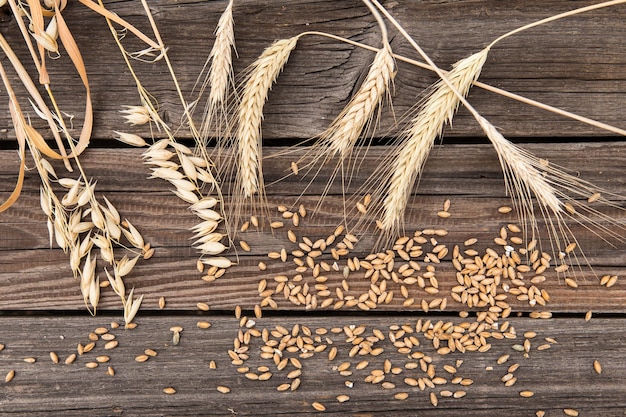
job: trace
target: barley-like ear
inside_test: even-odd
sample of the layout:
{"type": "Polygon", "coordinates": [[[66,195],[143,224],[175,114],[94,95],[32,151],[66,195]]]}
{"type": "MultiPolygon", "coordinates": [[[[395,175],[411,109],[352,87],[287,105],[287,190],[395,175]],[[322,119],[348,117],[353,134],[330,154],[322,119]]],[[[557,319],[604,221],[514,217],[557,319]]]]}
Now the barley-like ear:
{"type": "MultiPolygon", "coordinates": [[[[417,116],[411,120],[407,129],[402,135],[401,144],[392,164],[391,173],[383,203],[383,214],[381,222],[384,231],[392,234],[398,231],[401,227],[408,199],[415,182],[419,176],[435,140],[441,133],[446,123],[450,123],[460,103],[460,99],[442,80],[434,85],[432,92],[427,98],[417,116]]],[[[468,93],[473,81],[477,80],[488,54],[488,48],[483,50],[457,62],[447,76],[449,80],[458,91],[464,96],[468,93]]]]}
{"type": "Polygon", "coordinates": [[[263,107],[269,92],[273,84],[285,65],[298,40],[298,36],[287,39],[278,40],[265,50],[257,60],[251,65],[238,109],[238,123],[236,136],[238,157],[237,187],[244,198],[248,198],[257,193],[262,193],[263,182],[261,162],[262,153],[261,146],[261,122],[263,118],[263,107]]]}
{"type": "Polygon", "coordinates": [[[225,10],[219,20],[215,33],[216,36],[214,45],[208,58],[212,61],[208,76],[208,81],[210,86],[209,101],[213,107],[225,102],[228,92],[229,85],[232,84],[232,52],[235,48],[234,26],[233,13],[233,0],[230,0],[225,10]]]}

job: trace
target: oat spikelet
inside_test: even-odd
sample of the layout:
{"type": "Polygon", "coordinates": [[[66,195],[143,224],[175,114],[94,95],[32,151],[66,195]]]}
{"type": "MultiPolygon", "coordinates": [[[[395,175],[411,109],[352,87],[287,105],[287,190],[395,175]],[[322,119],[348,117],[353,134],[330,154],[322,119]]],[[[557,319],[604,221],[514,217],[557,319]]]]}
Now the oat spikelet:
{"type": "Polygon", "coordinates": [[[264,50],[260,57],[252,64],[245,84],[238,111],[237,145],[239,165],[237,183],[244,198],[250,197],[259,192],[263,185],[261,165],[261,122],[263,118],[263,107],[272,86],[288,59],[298,40],[298,36],[287,39],[279,40],[264,50]]]}
{"type": "MultiPolygon", "coordinates": [[[[387,185],[387,190],[383,205],[382,227],[384,231],[394,233],[400,229],[409,196],[416,180],[421,172],[435,139],[441,134],[445,124],[450,123],[459,105],[460,100],[455,94],[442,80],[435,84],[431,94],[427,98],[417,116],[410,121],[408,129],[403,133],[402,142],[392,167],[391,177],[387,185]]],[[[448,75],[448,79],[463,96],[467,95],[473,81],[477,80],[487,57],[489,49],[483,50],[457,62],[448,75]]]]}
{"type": "Polygon", "coordinates": [[[362,85],[346,107],[321,136],[321,142],[324,147],[323,151],[329,158],[339,154],[343,160],[348,156],[363,131],[371,122],[384,97],[389,94],[389,90],[395,74],[395,63],[390,45],[386,42],[377,53],[362,85]]]}

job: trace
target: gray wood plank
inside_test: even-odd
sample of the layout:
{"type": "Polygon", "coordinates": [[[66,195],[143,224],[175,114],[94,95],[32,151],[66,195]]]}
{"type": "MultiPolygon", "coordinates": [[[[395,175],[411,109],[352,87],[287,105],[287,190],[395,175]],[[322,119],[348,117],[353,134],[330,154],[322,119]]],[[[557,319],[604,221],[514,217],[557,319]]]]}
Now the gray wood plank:
{"type": "MultiPolygon", "coordinates": [[[[624,7],[618,6],[533,29],[507,40],[494,49],[485,66],[482,81],[559,107],[623,127],[624,121],[620,108],[626,83],[622,76],[624,45],[620,42],[624,7]]],[[[341,110],[357,87],[372,59],[371,53],[319,37],[304,37],[291,58],[273,91],[265,110],[264,134],[267,139],[286,138],[307,138],[320,133],[341,110]]],[[[482,2],[470,1],[384,2],[442,69],[478,50],[500,35],[524,24],[583,5],[560,0],[544,1],[528,0],[514,6],[496,1],[482,2]]],[[[274,40],[313,30],[329,32],[372,45],[379,45],[379,29],[365,6],[358,0],[338,1],[289,0],[273,5],[258,1],[247,1],[234,5],[238,58],[235,69],[237,74],[248,65],[274,40]]],[[[126,129],[118,112],[125,105],[138,104],[135,86],[103,19],[79,4],[70,4],[64,13],[83,55],[91,83],[96,121],[94,128],[94,138],[111,138],[114,130],[126,129]]],[[[225,2],[207,2],[158,0],[150,4],[186,96],[193,100],[191,90],[209,52],[214,28],[225,2]]],[[[474,91],[469,99],[486,116],[511,136],[559,136],[606,135],[602,131],[527,107],[483,91],[474,91]]],[[[84,89],[67,56],[49,64],[53,90],[63,110],[74,115],[75,128],[81,127],[84,89]]],[[[146,88],[154,94],[166,118],[176,125],[183,111],[162,61],[156,64],[137,64],[137,70],[146,88]]],[[[402,115],[413,107],[427,86],[436,80],[430,72],[401,64],[395,81],[394,114],[402,115]]],[[[148,34],[150,29],[140,4],[127,1],[108,1],[107,7],[148,34]]],[[[30,70],[30,59],[14,21],[3,22],[4,35],[30,70]]],[[[480,135],[479,129],[465,111],[457,117],[450,135],[480,135]]],[[[392,45],[399,54],[418,57],[392,29],[392,45]]],[[[379,135],[384,135],[394,128],[392,113],[387,108],[383,110],[379,135]]],[[[143,45],[129,34],[123,44],[131,51],[143,49],[143,45]]],[[[5,109],[1,125],[8,126],[8,113],[5,109]]],[[[132,129],[148,135],[149,129],[132,129]]],[[[11,131],[2,133],[5,138],[14,136],[11,131]]],[[[23,109],[31,108],[24,98],[23,109]]]]}
{"type": "MultiPolygon", "coordinates": [[[[0,373],[16,372],[13,381],[0,384],[0,411],[7,415],[173,415],[317,415],[311,404],[315,401],[324,404],[328,415],[383,415],[399,416],[414,413],[431,417],[445,413],[479,416],[504,415],[529,416],[542,409],[549,415],[562,415],[565,408],[577,409],[581,415],[618,416],[626,406],[623,394],[625,362],[621,349],[624,339],[622,318],[596,318],[587,323],[581,318],[563,318],[547,320],[510,319],[519,336],[515,339],[493,340],[492,349],[483,353],[453,353],[442,356],[435,352],[430,341],[419,333],[413,333],[422,344],[412,349],[431,356],[436,376],[446,378],[446,383],[424,391],[406,384],[403,379],[425,377],[420,369],[407,369],[406,364],[414,361],[398,351],[389,340],[390,326],[407,324],[413,328],[418,318],[459,322],[460,318],[407,315],[403,316],[342,316],[274,317],[257,319],[254,328],[273,330],[279,325],[291,331],[296,324],[312,331],[322,328],[328,331],[315,345],[328,344],[326,350],[300,360],[302,368],[301,385],[296,391],[277,392],[276,386],[291,381],[286,375],[295,369],[292,363],[280,372],[273,361],[260,356],[261,338],[252,336],[249,346],[249,359],[243,363],[256,375],[258,366],[267,366],[272,374],[268,381],[250,381],[232,365],[227,353],[239,331],[238,319],[207,314],[195,317],[181,316],[139,317],[135,330],[109,330],[120,343],[116,349],[104,350],[104,340],[98,340],[93,350],[80,356],[70,366],[62,363],[80,344],[89,343],[88,334],[98,327],[110,328],[109,322],[119,317],[2,317],[0,342],[6,346],[0,354],[0,373]],[[381,330],[386,339],[374,345],[384,350],[379,356],[366,355],[348,356],[352,344],[344,333],[334,334],[329,329],[350,325],[366,327],[363,335],[371,336],[374,329],[381,330]],[[385,382],[395,383],[395,388],[385,389],[380,385],[363,381],[374,369],[382,369],[385,358],[402,371],[398,374],[386,373],[385,382]],[[535,331],[528,359],[511,347],[525,340],[522,333],[535,331]],[[508,388],[500,380],[516,362],[520,368],[513,372],[518,381],[508,388]],[[107,355],[111,360],[95,369],[87,369],[85,365],[100,355],[107,355]],[[183,326],[179,346],[172,345],[171,326],[183,326]],[[468,395],[459,399],[441,397],[442,390],[466,391],[468,395]],[[141,364],[133,359],[152,348],[158,355],[141,364]],[[450,382],[455,375],[474,380],[470,386],[462,386],[450,382]],[[348,361],[353,375],[340,376],[336,367],[348,361]],[[429,402],[429,392],[436,392],[440,400],[435,408],[429,402]],[[195,327],[198,320],[211,322],[212,326],[204,331],[195,327]],[[603,368],[601,376],[593,371],[593,360],[599,360],[603,368]],[[455,366],[457,371],[453,377],[442,369],[445,364],[455,366]],[[406,391],[409,395],[405,401],[394,400],[394,394],[406,391]],[[221,394],[215,389],[219,385],[231,387],[230,394],[221,394]],[[178,393],[169,396],[162,393],[164,387],[174,387],[178,393]],[[49,356],[51,350],[59,356],[61,364],[52,363],[49,356]],[[337,347],[336,360],[328,360],[328,350],[337,347]],[[521,398],[519,391],[534,391],[533,398],[521,398]],[[339,403],[335,398],[342,394],[349,395],[350,401],[339,403]],[[497,365],[497,359],[504,354],[511,355],[507,362],[497,365]],[[115,368],[115,377],[105,375],[107,365],[115,368]],[[360,370],[355,367],[363,359],[369,365],[360,370]],[[37,358],[33,365],[23,362],[28,357],[37,358]],[[546,350],[536,350],[543,343],[551,346],[546,350]],[[353,381],[353,388],[346,388],[345,380],[353,381]],[[557,344],[545,342],[546,337],[555,339],[557,344]],[[216,362],[216,369],[208,368],[211,360],[216,362]]],[[[284,357],[298,357],[299,353],[285,353],[284,357]]],[[[270,335],[272,341],[280,338],[270,335]]]]}
{"type": "MultiPolygon", "coordinates": [[[[210,285],[203,282],[195,268],[197,256],[190,246],[190,229],[197,221],[186,206],[170,193],[165,182],[144,179],[146,175],[136,150],[92,150],[85,153],[85,166],[93,168],[99,187],[118,208],[124,217],[128,217],[156,249],[154,258],[139,265],[127,281],[146,294],[146,308],[154,309],[159,296],[165,296],[172,301],[167,308],[185,310],[194,309],[196,302],[209,300],[213,308],[231,310],[238,304],[250,306],[260,302],[256,289],[260,279],[273,280],[275,275],[294,274],[294,264],[268,260],[267,253],[285,248],[290,252],[298,247],[286,239],[286,227],[273,232],[249,232],[238,236],[250,244],[251,252],[238,251],[239,264],[228,271],[225,277],[210,285]],[[271,267],[262,274],[256,266],[262,260],[271,267]],[[116,169],[115,160],[120,161],[125,170],[116,169]]],[[[487,145],[445,145],[433,153],[407,216],[406,229],[409,233],[427,228],[446,228],[450,235],[438,239],[451,248],[471,237],[478,238],[477,250],[484,251],[507,223],[516,221],[515,214],[497,215],[496,208],[508,202],[496,162],[487,145]],[[451,217],[445,220],[435,216],[446,198],[452,199],[451,217]],[[458,160],[458,153],[473,153],[477,157],[458,160]]],[[[24,194],[15,206],[0,216],[0,280],[5,290],[0,295],[1,309],[82,309],[82,298],[69,270],[68,257],[57,250],[50,250],[44,216],[39,207],[37,180],[30,171],[24,194]]],[[[525,146],[534,151],[546,148],[544,155],[555,161],[559,156],[572,168],[578,167],[582,176],[624,195],[623,145],[610,143],[574,144],[560,151],[560,145],[533,144],[525,146]],[[599,164],[588,163],[587,154],[606,162],[599,164]]],[[[623,287],[621,281],[610,291],[598,287],[596,277],[587,271],[577,291],[571,290],[552,271],[545,285],[553,298],[549,307],[555,311],[585,311],[590,308],[605,311],[624,311],[621,302],[623,287]]],[[[626,261],[623,245],[617,242],[614,248],[579,225],[571,225],[596,275],[623,275],[626,261]]],[[[343,204],[334,187],[317,215],[307,217],[295,231],[299,238],[306,236],[314,240],[327,237],[343,220],[343,204]]],[[[268,201],[276,220],[280,218],[275,208],[280,204],[290,205],[296,202],[295,194],[303,188],[297,177],[291,177],[268,190],[268,201]]],[[[386,148],[373,148],[355,179],[355,188],[373,171],[373,163],[386,148]]],[[[367,231],[358,234],[361,239],[352,256],[363,258],[373,249],[376,234],[367,231]]],[[[267,162],[267,179],[279,178],[292,159],[290,155],[267,162]]],[[[449,289],[456,282],[448,255],[438,269],[438,277],[443,287],[449,289]]],[[[324,179],[315,181],[301,202],[310,210],[316,205],[324,179]]],[[[106,290],[101,301],[102,309],[118,308],[120,302],[106,290]]],[[[353,276],[353,288],[358,296],[367,290],[369,283],[353,276]]],[[[340,272],[329,275],[331,290],[339,286],[342,278],[340,272]]],[[[625,212],[615,209],[605,211],[623,223],[625,212]]],[[[389,306],[378,306],[384,309],[403,308],[400,298],[389,306]]],[[[291,303],[278,300],[281,309],[299,309],[291,303]]],[[[513,303],[516,309],[529,309],[524,303],[513,303]]],[[[3,174],[9,179],[10,167],[4,166],[3,174]]],[[[448,309],[460,309],[450,302],[448,309]]],[[[4,155],[10,156],[12,151],[4,151],[4,155]]]]}

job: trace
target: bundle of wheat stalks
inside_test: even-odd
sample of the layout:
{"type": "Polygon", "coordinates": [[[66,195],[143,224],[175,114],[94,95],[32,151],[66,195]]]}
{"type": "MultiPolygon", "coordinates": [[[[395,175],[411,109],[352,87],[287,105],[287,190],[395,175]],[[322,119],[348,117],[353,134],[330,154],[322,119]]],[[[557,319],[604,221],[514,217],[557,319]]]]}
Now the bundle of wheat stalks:
{"type": "MultiPolygon", "coordinates": [[[[381,45],[375,48],[327,33],[307,32],[272,43],[245,71],[237,85],[232,67],[235,48],[233,0],[229,0],[217,25],[213,46],[197,83],[197,95],[190,103],[184,96],[146,0],[140,0],[153,32],[148,36],[96,1],[79,0],[80,4],[103,16],[138,89],[139,104],[124,106],[121,113],[130,126],[150,123],[164,138],[149,145],[141,136],[116,130],[119,140],[130,145],[147,148],[143,156],[152,178],[161,178],[172,185],[175,193],[199,219],[193,230],[194,245],[200,253],[199,265],[207,265],[218,275],[234,263],[224,255],[247,209],[262,210],[265,206],[262,141],[263,110],[269,92],[303,36],[323,36],[375,52],[372,63],[359,89],[327,129],[319,135],[305,157],[291,166],[295,173],[302,168],[313,174],[329,163],[334,164],[334,175],[345,175],[358,157],[356,149],[374,135],[382,104],[390,101],[397,60],[435,71],[440,79],[429,89],[402,131],[370,181],[355,196],[371,195],[370,212],[375,212],[383,243],[394,239],[401,232],[407,204],[434,143],[461,104],[468,109],[496,150],[504,173],[506,187],[528,235],[539,235],[538,215],[544,219],[554,252],[561,253],[577,241],[567,225],[569,221],[582,222],[597,233],[620,240],[625,226],[598,211],[593,204],[602,203],[615,207],[621,197],[602,190],[511,143],[465,99],[473,85],[624,136],[623,130],[477,82],[490,50],[503,39],[536,26],[573,15],[626,2],[622,0],[609,1],[552,16],[504,34],[483,49],[457,62],[449,72],[441,70],[377,0],[363,0],[380,27],[381,45]],[[134,59],[166,64],[184,113],[183,126],[190,131],[196,145],[194,150],[176,141],[173,129],[159,115],[157,101],[144,87],[133,66],[134,59]],[[424,59],[420,62],[392,53],[386,24],[390,23],[424,59]],[[146,44],[145,50],[127,51],[121,40],[127,31],[146,44]],[[237,157],[219,167],[214,162],[226,148],[237,157]],[[219,185],[226,182],[234,184],[227,207],[219,185]],[[219,144],[211,151],[207,143],[216,138],[219,144]],[[197,128],[193,115],[200,113],[200,124],[197,128]]],[[[131,322],[143,299],[133,297],[134,289],[127,292],[123,281],[140,258],[149,259],[154,251],[130,221],[123,219],[109,199],[96,193],[96,181],[90,180],[78,157],[87,148],[91,134],[93,115],[89,82],[81,54],[63,15],[67,0],[7,0],[36,68],[39,84],[46,90],[46,99],[39,93],[39,89],[6,40],[0,34],[0,45],[27,92],[36,113],[48,123],[48,132],[37,132],[25,115],[1,63],[0,73],[10,100],[10,111],[18,143],[21,162],[16,188],[0,209],[4,211],[18,199],[24,178],[26,149],[30,150],[41,180],[41,206],[48,219],[50,240],[69,254],[71,268],[79,283],[86,304],[94,313],[98,303],[100,287],[96,271],[98,257],[112,288],[121,299],[127,324],[131,322]],[[62,54],[59,41],[80,77],[86,92],[83,126],[79,138],[72,138],[66,124],[66,116],[57,105],[46,65],[47,54],[62,54]],[[58,176],[48,159],[62,160],[69,174],[58,176]],[[54,137],[58,152],[47,146],[43,136],[54,137]],[[125,254],[119,258],[113,248],[124,248],[125,254]]]]}

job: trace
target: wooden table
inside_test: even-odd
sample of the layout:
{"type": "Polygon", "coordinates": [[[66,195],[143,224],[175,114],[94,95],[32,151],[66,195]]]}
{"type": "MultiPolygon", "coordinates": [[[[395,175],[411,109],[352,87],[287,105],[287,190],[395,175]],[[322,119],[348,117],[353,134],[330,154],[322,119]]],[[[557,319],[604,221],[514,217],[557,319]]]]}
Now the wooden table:
{"type": "MultiPolygon", "coordinates": [[[[602,276],[624,276],[626,268],[625,242],[606,242],[582,226],[570,223],[586,256],[573,288],[550,267],[536,286],[550,294],[546,305],[533,305],[509,290],[517,286],[504,279],[497,293],[506,297],[511,315],[497,320],[497,329],[484,325],[488,306],[469,308],[453,299],[458,274],[452,261],[453,247],[473,237],[479,241],[472,247],[481,257],[488,247],[501,250],[493,241],[508,224],[517,224],[516,213],[499,214],[498,207],[509,205],[497,156],[467,112],[461,109],[442,143],[434,148],[406,216],[406,235],[421,231],[425,252],[442,243],[450,250],[440,261],[416,259],[424,273],[433,266],[437,283],[387,279],[388,303],[381,299],[364,269],[346,272],[347,255],[317,281],[308,271],[299,279],[290,253],[286,262],[268,259],[268,252],[298,249],[286,236],[288,228],[312,240],[329,237],[344,220],[340,180],[334,182],[318,211],[313,213],[328,178],[328,168],[302,192],[311,179],[292,175],[277,183],[306,147],[287,150],[287,146],[319,134],[344,106],[367,70],[373,54],[323,38],[304,37],[269,96],[263,127],[268,206],[273,220],[282,219],[277,207],[303,205],[309,210],[298,226],[250,231],[241,234],[252,250],[228,254],[238,264],[210,283],[196,269],[197,255],[189,240],[196,218],[162,180],[150,180],[139,150],[112,141],[114,129],[150,136],[148,128],[122,125],[120,106],[138,104],[136,90],[102,19],[73,2],[65,15],[83,54],[91,81],[96,121],[92,144],[80,159],[99,189],[136,226],[155,249],[153,258],[140,262],[124,281],[145,297],[134,328],[125,330],[118,297],[104,287],[96,317],[88,315],[65,253],[49,245],[45,217],[39,206],[39,178],[34,170],[27,171],[23,193],[16,205],[0,216],[0,351],[0,376],[15,371],[12,381],[0,384],[0,415],[221,415],[406,415],[523,416],[546,415],[617,416],[626,414],[625,308],[626,286],[622,278],[609,288],[599,284],[602,276]],[[448,339],[462,339],[484,347],[474,352],[447,351],[448,339]],[[320,294],[317,309],[296,304],[306,282],[310,294],[320,294]],[[284,278],[288,277],[291,299],[280,291],[271,297],[276,305],[263,300],[284,278]],[[436,216],[446,200],[450,200],[449,219],[436,216]],[[176,345],[171,327],[183,327],[176,345]],[[70,365],[63,362],[82,349],[70,365]]],[[[480,81],[624,128],[623,104],[626,98],[624,26],[625,6],[617,6],[532,29],[502,43],[489,56],[480,81]]],[[[626,143],[622,138],[475,88],[468,97],[480,112],[520,146],[612,192],[626,196],[626,143]]],[[[385,2],[441,68],[476,51],[501,34],[525,24],[590,2],[526,1],[515,2],[479,1],[385,2]]],[[[324,30],[373,45],[379,44],[379,28],[360,1],[266,1],[235,1],[239,72],[272,41],[308,30],[324,30]]],[[[150,4],[186,93],[190,92],[212,44],[211,33],[225,3],[159,0],[150,4]]],[[[393,99],[394,113],[400,120],[435,76],[399,62],[393,99]]],[[[63,110],[74,114],[77,128],[81,123],[83,90],[66,57],[49,65],[63,110]]],[[[182,113],[163,64],[140,65],[142,79],[161,103],[161,113],[175,124],[182,113]]],[[[12,129],[6,129],[0,143],[0,197],[10,194],[19,163],[12,129]]],[[[391,148],[384,138],[368,152],[352,181],[357,190],[391,148]]],[[[148,25],[138,2],[106,2],[108,8],[148,32],[148,25]]],[[[372,250],[376,235],[364,231],[349,256],[364,260],[372,250]]],[[[388,105],[382,110],[378,136],[392,138],[397,132],[388,105]]],[[[4,21],[0,28],[12,45],[22,45],[14,22],[4,21]]],[[[602,211],[623,224],[626,219],[623,200],[602,211]]],[[[417,56],[393,30],[392,46],[397,54],[417,56]]],[[[7,110],[1,113],[2,126],[11,126],[7,110]]],[[[335,260],[327,252],[322,257],[331,267],[335,260]]],[[[192,143],[183,130],[178,137],[184,143],[192,143]]],[[[525,275],[524,284],[527,291],[533,275],[525,275]]],[[[18,55],[28,63],[24,49],[18,55]]]]}

